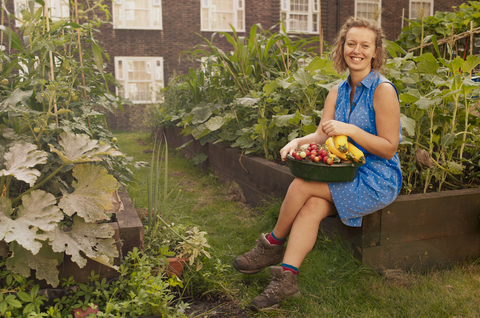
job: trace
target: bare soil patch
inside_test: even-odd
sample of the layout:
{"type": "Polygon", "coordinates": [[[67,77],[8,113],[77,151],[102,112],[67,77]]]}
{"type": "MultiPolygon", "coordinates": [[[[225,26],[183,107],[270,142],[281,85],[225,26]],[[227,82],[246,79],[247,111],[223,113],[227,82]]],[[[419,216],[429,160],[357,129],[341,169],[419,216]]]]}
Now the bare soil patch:
{"type": "Polygon", "coordinates": [[[205,296],[200,298],[193,301],[189,301],[190,308],[186,310],[186,314],[194,317],[211,318],[221,318],[219,317],[225,318],[229,317],[242,318],[250,317],[249,311],[241,308],[238,303],[232,300],[225,297],[220,296],[208,297],[205,296]]]}

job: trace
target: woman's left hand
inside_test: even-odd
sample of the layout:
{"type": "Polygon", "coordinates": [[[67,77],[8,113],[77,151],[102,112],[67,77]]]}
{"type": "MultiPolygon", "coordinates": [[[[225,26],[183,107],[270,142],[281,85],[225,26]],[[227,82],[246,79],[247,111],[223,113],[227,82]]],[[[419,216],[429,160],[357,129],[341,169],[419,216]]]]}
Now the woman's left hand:
{"type": "Polygon", "coordinates": [[[351,136],[352,125],[342,122],[335,120],[329,120],[322,124],[322,129],[324,133],[330,137],[330,136],[343,135],[347,136],[351,136]]]}

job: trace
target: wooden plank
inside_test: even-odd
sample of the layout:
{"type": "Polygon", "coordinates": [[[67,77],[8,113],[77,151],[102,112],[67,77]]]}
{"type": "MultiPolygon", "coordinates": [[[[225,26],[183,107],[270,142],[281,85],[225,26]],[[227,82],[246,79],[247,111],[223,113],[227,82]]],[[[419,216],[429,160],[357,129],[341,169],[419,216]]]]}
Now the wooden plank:
{"type": "Polygon", "coordinates": [[[398,268],[408,270],[412,269],[417,270],[422,270],[434,268],[447,267],[459,262],[464,262],[471,256],[476,256],[480,255],[480,233],[469,233],[467,234],[424,240],[377,246],[370,248],[364,248],[362,252],[362,259],[364,263],[376,269],[393,269],[398,268]]]}
{"type": "Polygon", "coordinates": [[[233,180],[239,184],[244,192],[247,200],[250,204],[255,205],[259,200],[269,197],[284,197],[290,184],[294,178],[288,167],[282,166],[258,157],[246,155],[242,155],[241,151],[227,147],[223,145],[215,145],[209,144],[209,165],[216,173],[224,179],[233,180]],[[253,199],[250,202],[249,198],[253,199]],[[250,197],[248,193],[252,194],[250,197]]]}
{"type": "Polygon", "coordinates": [[[142,250],[144,249],[144,234],[143,225],[140,220],[131,200],[129,195],[124,187],[119,189],[119,193],[121,200],[123,204],[123,209],[121,209],[117,212],[116,216],[119,229],[119,237],[123,244],[122,248],[122,252],[124,256],[135,247],[136,247],[142,250]]]}
{"type": "Polygon", "coordinates": [[[94,270],[96,274],[100,275],[101,279],[105,278],[108,279],[119,276],[119,273],[115,269],[102,264],[92,260],[88,258],[87,264],[83,268],[79,268],[77,264],[71,260],[71,256],[65,254],[64,261],[57,268],[59,271],[59,278],[66,278],[73,277],[77,283],[86,283],[91,281],[87,278],[91,276],[91,271],[94,270]]]}
{"type": "Polygon", "coordinates": [[[0,241],[0,257],[7,257],[9,252],[9,246],[4,240],[0,241]]]}
{"type": "Polygon", "coordinates": [[[382,215],[381,244],[390,244],[448,236],[452,236],[469,233],[475,233],[480,231],[480,188],[470,189],[423,194],[419,195],[401,196],[389,206],[382,210],[382,215]]]}
{"type": "Polygon", "coordinates": [[[363,218],[362,223],[363,234],[362,238],[362,242],[360,246],[362,248],[366,248],[370,247],[379,246],[381,241],[381,236],[382,214],[382,210],[380,210],[368,215],[363,218]]]}

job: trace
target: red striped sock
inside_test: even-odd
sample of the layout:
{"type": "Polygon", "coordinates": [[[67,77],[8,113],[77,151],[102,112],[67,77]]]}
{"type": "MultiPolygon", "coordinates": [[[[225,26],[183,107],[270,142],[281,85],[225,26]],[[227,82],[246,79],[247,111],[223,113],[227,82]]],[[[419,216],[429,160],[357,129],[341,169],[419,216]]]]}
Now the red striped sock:
{"type": "Polygon", "coordinates": [[[297,268],[293,266],[288,264],[282,263],[281,266],[284,272],[285,271],[289,271],[293,273],[295,275],[299,274],[298,273],[298,268],[297,268]]]}
{"type": "Polygon", "coordinates": [[[270,244],[275,245],[281,245],[285,243],[285,239],[280,239],[276,238],[272,231],[271,233],[266,236],[266,238],[269,242],[270,244]]]}

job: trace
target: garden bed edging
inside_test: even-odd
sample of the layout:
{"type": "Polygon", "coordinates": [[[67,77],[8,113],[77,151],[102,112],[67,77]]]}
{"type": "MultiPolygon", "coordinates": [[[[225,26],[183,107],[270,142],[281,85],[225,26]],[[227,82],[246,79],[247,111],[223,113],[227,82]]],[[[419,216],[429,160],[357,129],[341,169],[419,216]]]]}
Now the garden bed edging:
{"type": "MultiPolygon", "coordinates": [[[[423,194],[401,195],[390,205],[363,218],[362,228],[355,228],[344,225],[338,217],[324,219],[320,227],[329,232],[337,232],[351,248],[356,258],[376,270],[392,269],[419,270],[446,267],[480,255],[480,188],[446,191],[423,194]]],[[[189,145],[179,151],[191,158],[203,152],[209,158],[201,164],[203,168],[210,168],[224,181],[234,181],[241,187],[247,203],[254,206],[271,197],[284,197],[294,176],[290,172],[289,168],[252,155],[245,155],[238,149],[219,144],[208,143],[204,145],[190,136],[182,136],[180,128],[163,128],[156,132],[158,137],[165,136],[169,146],[177,148],[190,141],[189,145]]]]}

